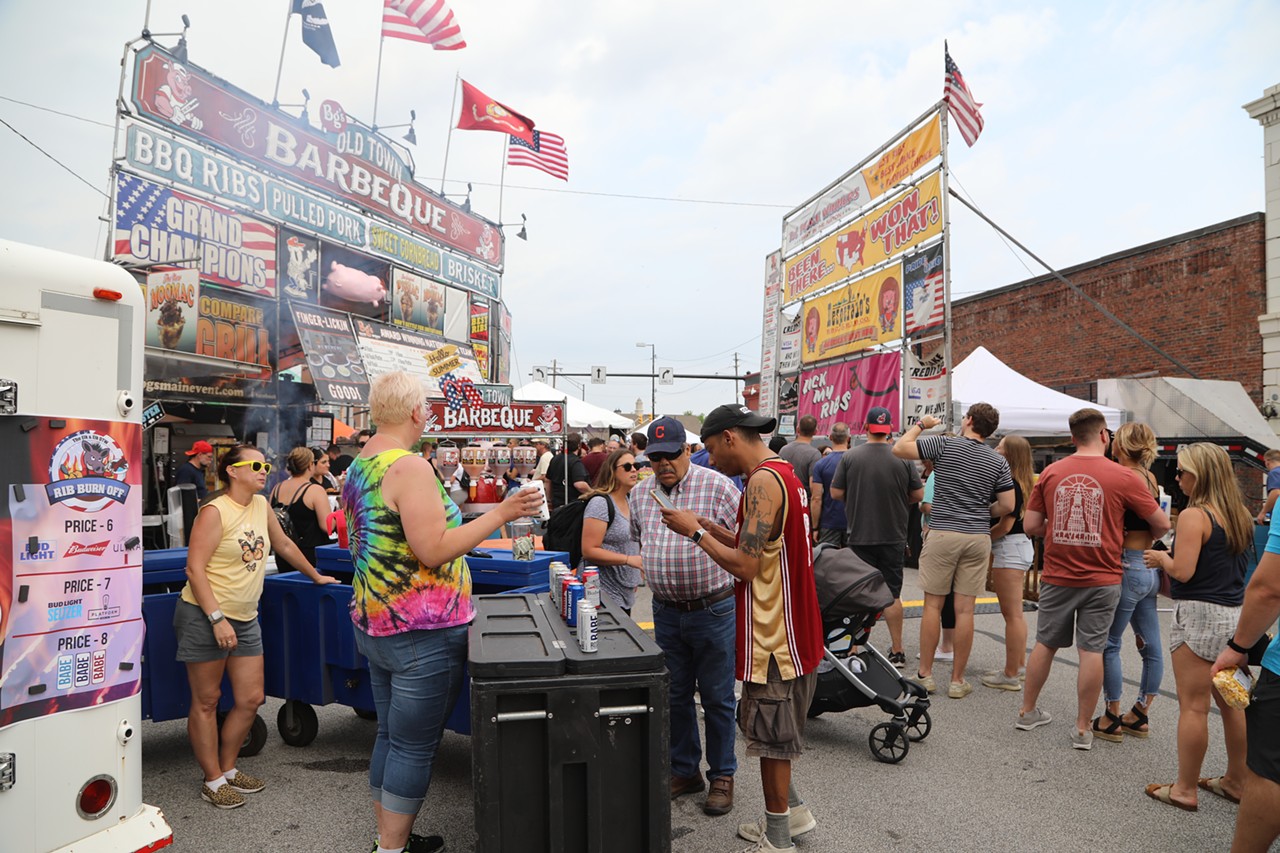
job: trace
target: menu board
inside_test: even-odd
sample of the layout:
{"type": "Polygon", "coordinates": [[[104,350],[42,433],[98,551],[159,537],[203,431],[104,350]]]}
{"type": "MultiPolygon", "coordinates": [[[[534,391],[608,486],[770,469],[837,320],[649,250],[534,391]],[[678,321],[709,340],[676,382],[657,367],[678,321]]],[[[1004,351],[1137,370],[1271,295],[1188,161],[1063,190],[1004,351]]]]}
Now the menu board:
{"type": "Polygon", "coordinates": [[[360,318],[353,318],[360,352],[370,378],[392,371],[404,371],[419,378],[427,389],[428,396],[444,397],[440,382],[443,377],[450,374],[457,379],[468,379],[475,383],[484,382],[471,348],[446,342],[441,338],[399,326],[394,326],[360,318]]]}
{"type": "Polygon", "coordinates": [[[316,391],[322,401],[333,404],[368,404],[368,389],[366,369],[352,331],[348,315],[291,301],[290,308],[316,391]]]}
{"type": "Polygon", "coordinates": [[[0,456],[0,483],[5,483],[0,505],[0,725],[125,698],[139,691],[144,627],[141,610],[142,427],[137,424],[70,418],[56,419],[17,415],[0,418],[0,439],[7,452],[0,456]]]}

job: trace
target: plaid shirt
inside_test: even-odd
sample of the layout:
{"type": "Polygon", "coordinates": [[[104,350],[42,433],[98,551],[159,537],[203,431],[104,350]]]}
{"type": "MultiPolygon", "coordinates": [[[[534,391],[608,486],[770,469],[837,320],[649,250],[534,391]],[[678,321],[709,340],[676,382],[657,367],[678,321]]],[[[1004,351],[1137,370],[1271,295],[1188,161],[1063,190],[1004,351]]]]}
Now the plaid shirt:
{"type": "MultiPolygon", "coordinates": [[[[640,541],[645,574],[654,598],[664,601],[686,601],[704,597],[730,585],[734,579],[713,561],[700,547],[687,538],[671,531],[662,522],[661,507],[649,493],[661,487],[657,477],[650,477],[640,482],[630,493],[632,535],[640,541]]],[[[740,493],[728,478],[713,470],[691,465],[685,477],[671,490],[670,497],[677,508],[691,510],[697,515],[711,519],[732,531],[737,531],[736,519],[740,493]]]]}

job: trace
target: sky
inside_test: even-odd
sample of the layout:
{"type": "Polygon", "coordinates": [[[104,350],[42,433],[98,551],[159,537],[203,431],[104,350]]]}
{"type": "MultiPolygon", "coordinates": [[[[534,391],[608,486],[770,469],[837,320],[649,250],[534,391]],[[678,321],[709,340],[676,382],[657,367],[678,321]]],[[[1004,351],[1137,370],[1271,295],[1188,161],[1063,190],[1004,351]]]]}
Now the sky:
{"type": "MultiPolygon", "coordinates": [[[[759,369],[764,257],[780,245],[782,217],[883,145],[942,96],[944,38],[982,109],[986,130],[971,150],[953,133],[949,156],[953,186],[1049,263],[1061,268],[1264,208],[1262,128],[1240,108],[1280,81],[1272,50],[1280,25],[1280,5],[1273,2],[932,2],[648,2],[451,0],[468,47],[450,53],[395,39],[385,43],[376,121],[383,126],[417,117],[417,179],[460,199],[471,181],[473,209],[509,226],[503,293],[514,319],[513,384],[524,384],[535,366],[648,374],[651,343],[658,365],[682,374],[731,374],[759,369]],[[456,75],[566,139],[571,166],[568,184],[529,168],[508,168],[499,200],[505,136],[449,129],[456,75]],[[528,242],[513,238],[523,213],[528,217],[528,242]]],[[[73,3],[56,23],[40,0],[0,0],[0,118],[71,170],[72,175],[1,124],[0,148],[5,174],[0,237],[101,258],[120,59],[126,42],[139,36],[147,10],[146,0],[73,3]]],[[[164,45],[188,13],[190,61],[270,102],[290,0],[152,0],[150,29],[164,45]]],[[[327,0],[325,6],[342,62],[331,70],[302,44],[297,16],[290,20],[280,84],[281,103],[333,99],[362,121],[372,122],[381,10],[377,0],[327,0]]],[[[1012,283],[1042,272],[970,212],[951,204],[951,290],[956,298],[1012,283]]],[[[703,412],[734,399],[741,386],[725,380],[680,378],[657,391],[659,413],[703,412]]],[[[614,378],[597,385],[586,377],[560,379],[563,388],[609,409],[649,408],[650,380],[614,378]]]]}

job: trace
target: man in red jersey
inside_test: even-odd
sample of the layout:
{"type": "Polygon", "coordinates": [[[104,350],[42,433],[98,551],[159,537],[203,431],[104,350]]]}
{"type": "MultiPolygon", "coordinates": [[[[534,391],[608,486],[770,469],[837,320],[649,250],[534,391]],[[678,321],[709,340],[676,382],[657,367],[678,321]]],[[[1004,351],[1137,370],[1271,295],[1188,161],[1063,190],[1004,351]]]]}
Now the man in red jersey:
{"type": "Polygon", "coordinates": [[[772,432],[777,423],[740,406],[723,405],[708,414],[700,435],[717,469],[729,476],[744,475],[747,484],[738,509],[738,534],[688,511],[663,509],[663,522],[674,532],[689,537],[734,578],[737,601],[736,676],[744,683],[737,724],[747,741],[747,755],[760,758],[766,813],[764,821],[740,825],[738,834],[755,844],[749,851],[794,849],[791,839],[814,828],[816,822],[791,783],[791,761],[803,753],[803,729],[823,651],[821,619],[814,582],[807,491],[796,476],[792,465],[770,451],[761,439],[761,432],[772,432]]]}

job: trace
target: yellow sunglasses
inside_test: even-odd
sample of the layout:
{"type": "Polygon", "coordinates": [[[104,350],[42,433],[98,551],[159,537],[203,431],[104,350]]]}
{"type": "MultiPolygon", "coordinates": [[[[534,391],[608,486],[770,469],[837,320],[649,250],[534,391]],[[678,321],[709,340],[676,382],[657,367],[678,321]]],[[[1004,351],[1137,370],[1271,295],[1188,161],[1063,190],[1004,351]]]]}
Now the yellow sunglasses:
{"type": "Polygon", "coordinates": [[[269,474],[273,468],[270,463],[254,460],[246,460],[235,463],[231,463],[230,468],[249,466],[252,472],[257,473],[262,472],[269,474]]]}

